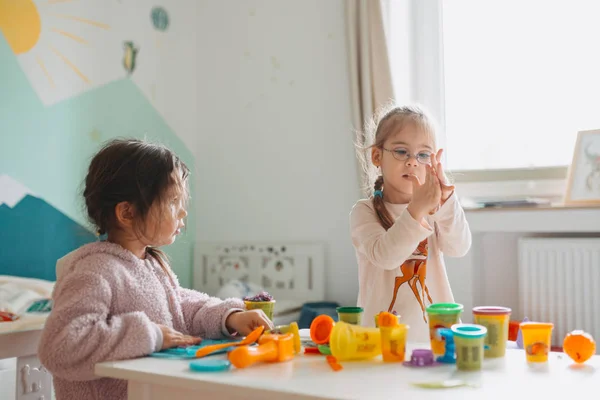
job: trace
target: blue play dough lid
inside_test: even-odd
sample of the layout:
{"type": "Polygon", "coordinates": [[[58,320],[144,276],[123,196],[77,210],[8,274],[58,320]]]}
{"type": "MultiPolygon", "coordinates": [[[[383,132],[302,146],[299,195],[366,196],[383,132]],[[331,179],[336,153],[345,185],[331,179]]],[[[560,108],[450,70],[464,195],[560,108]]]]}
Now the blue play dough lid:
{"type": "Polygon", "coordinates": [[[199,359],[190,362],[190,370],[198,372],[216,372],[229,370],[231,368],[231,364],[228,360],[214,359],[199,359]]]}

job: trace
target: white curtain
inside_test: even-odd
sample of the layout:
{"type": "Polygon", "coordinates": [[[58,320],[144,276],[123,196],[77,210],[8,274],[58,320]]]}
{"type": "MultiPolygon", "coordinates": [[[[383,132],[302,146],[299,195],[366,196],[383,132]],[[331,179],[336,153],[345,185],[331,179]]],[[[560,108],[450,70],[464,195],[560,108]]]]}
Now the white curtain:
{"type": "Polygon", "coordinates": [[[361,130],[379,107],[390,102],[393,98],[393,86],[383,13],[384,5],[381,0],[345,0],[346,10],[346,18],[349,53],[351,94],[353,121],[354,129],[361,130]]]}

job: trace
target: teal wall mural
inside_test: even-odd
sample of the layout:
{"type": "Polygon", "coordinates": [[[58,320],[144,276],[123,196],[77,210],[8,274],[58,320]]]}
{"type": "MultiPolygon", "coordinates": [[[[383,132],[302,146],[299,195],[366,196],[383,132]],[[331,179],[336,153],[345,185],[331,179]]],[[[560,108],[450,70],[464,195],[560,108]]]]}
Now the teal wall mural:
{"type": "Polygon", "coordinates": [[[1,265],[3,265],[2,273],[11,275],[55,281],[56,277],[54,261],[76,248],[97,239],[91,232],[39,198],[27,194],[13,209],[6,204],[0,204],[0,245],[3,249],[1,265]]]}
{"type": "MultiPolygon", "coordinates": [[[[5,37],[0,34],[0,128],[0,176],[5,175],[30,189],[36,196],[26,196],[15,206],[4,204],[0,206],[0,274],[11,273],[22,276],[53,277],[56,258],[88,241],[96,240],[85,217],[81,197],[82,183],[90,159],[104,141],[114,137],[138,137],[162,143],[174,150],[194,170],[193,155],[149,102],[134,82],[124,77],[79,93],[51,104],[44,104],[36,92],[5,37]]],[[[195,211],[191,203],[186,231],[175,243],[164,249],[171,258],[173,270],[178,274],[181,284],[190,287],[193,246],[195,235],[195,211]]]]}

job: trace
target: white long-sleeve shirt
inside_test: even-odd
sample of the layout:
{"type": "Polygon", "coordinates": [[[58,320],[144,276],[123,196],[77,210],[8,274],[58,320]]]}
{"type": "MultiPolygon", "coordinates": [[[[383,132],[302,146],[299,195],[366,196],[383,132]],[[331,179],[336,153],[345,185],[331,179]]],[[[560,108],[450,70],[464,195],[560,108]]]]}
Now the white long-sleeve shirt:
{"type": "Polygon", "coordinates": [[[434,215],[430,215],[425,218],[427,224],[421,224],[413,218],[407,210],[407,204],[398,204],[384,203],[396,222],[388,231],[384,229],[378,218],[371,199],[360,200],[354,206],[350,214],[351,236],[358,263],[359,285],[358,306],[364,307],[363,326],[375,326],[374,316],[382,311],[395,311],[401,316],[400,322],[409,325],[408,341],[428,343],[430,337],[428,326],[424,318],[424,308],[431,304],[416,275],[412,279],[406,280],[416,272],[422,276],[425,258],[426,275],[425,284],[433,303],[446,302],[455,302],[447,276],[443,256],[462,257],[467,253],[471,245],[471,233],[462,208],[454,192],[434,215]],[[398,287],[396,300],[392,302],[396,283],[403,283],[398,287]],[[423,303],[423,309],[417,299],[417,293],[423,303]]]}

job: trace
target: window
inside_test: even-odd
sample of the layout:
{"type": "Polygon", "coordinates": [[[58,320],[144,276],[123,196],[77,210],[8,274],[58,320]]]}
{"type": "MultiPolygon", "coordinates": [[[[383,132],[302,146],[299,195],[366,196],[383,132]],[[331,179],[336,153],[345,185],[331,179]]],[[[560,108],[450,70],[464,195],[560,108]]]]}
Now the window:
{"type": "Polygon", "coordinates": [[[406,56],[405,48],[410,47],[409,59],[413,59],[411,93],[406,95],[406,68],[402,68],[403,78],[393,80],[404,83],[395,92],[404,91],[398,98],[411,98],[422,103],[431,110],[440,123],[447,155],[446,165],[451,170],[468,173],[483,170],[530,169],[541,170],[550,166],[566,173],[566,167],[570,162],[578,130],[600,129],[600,25],[597,21],[600,10],[600,2],[596,0],[414,0],[390,0],[390,48],[393,72],[406,56]],[[406,34],[402,35],[394,20],[400,12],[410,13],[411,46],[399,45],[400,40],[406,42],[406,34]]]}

